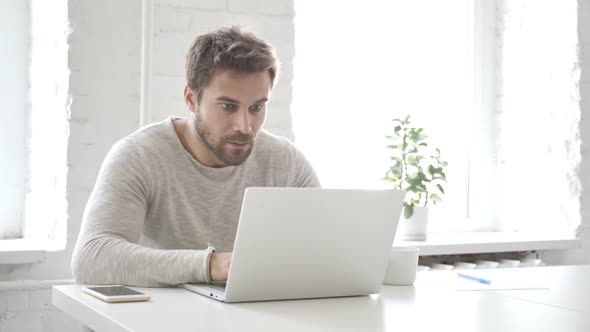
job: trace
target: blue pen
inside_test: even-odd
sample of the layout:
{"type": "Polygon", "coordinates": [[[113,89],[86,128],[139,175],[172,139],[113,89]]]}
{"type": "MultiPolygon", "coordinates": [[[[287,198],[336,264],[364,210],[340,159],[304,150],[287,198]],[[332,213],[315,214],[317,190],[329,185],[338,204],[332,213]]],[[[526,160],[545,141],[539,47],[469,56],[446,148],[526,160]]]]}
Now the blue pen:
{"type": "Polygon", "coordinates": [[[457,273],[458,276],[466,279],[478,282],[484,284],[491,284],[491,280],[487,279],[480,278],[468,275],[461,273],[457,273]]]}

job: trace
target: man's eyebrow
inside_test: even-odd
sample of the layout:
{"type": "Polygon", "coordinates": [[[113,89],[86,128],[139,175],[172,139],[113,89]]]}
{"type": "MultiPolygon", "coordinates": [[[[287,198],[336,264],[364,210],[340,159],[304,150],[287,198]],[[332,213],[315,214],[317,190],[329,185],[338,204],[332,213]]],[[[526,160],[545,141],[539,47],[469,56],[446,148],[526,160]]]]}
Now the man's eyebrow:
{"type": "Polygon", "coordinates": [[[224,101],[237,104],[241,103],[239,101],[232,98],[231,98],[224,96],[220,96],[222,97],[218,97],[217,100],[222,101],[224,101]]]}
{"type": "MultiPolygon", "coordinates": [[[[223,96],[221,96],[217,98],[217,100],[222,101],[230,102],[231,103],[239,104],[241,103],[237,100],[229,97],[223,96]]],[[[260,99],[256,101],[255,100],[255,104],[266,102],[270,99],[268,97],[264,97],[260,99]]]]}

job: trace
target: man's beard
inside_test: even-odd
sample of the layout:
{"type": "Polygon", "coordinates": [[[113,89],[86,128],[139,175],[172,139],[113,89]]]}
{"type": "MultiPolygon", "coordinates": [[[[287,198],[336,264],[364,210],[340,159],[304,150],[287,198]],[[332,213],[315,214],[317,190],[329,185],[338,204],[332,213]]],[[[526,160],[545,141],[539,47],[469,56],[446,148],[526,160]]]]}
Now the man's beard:
{"type": "Polygon", "coordinates": [[[206,123],[202,120],[198,108],[196,111],[196,118],[194,124],[195,129],[198,135],[208,148],[220,161],[229,166],[236,166],[241,164],[248,158],[252,151],[254,141],[252,136],[247,134],[238,133],[221,138],[217,141],[213,136],[206,123]],[[246,149],[233,149],[227,142],[242,143],[247,143],[248,145],[246,149]]]}

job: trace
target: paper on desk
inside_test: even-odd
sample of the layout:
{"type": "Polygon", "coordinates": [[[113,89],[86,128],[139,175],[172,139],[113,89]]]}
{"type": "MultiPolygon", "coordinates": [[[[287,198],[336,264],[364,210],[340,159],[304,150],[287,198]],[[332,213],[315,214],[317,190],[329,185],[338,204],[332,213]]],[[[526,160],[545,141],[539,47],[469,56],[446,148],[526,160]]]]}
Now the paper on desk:
{"type": "Polygon", "coordinates": [[[421,282],[434,286],[437,286],[447,288],[458,291],[475,291],[498,290],[524,290],[549,289],[548,285],[543,280],[523,278],[509,278],[508,276],[490,275],[482,273],[469,273],[465,273],[475,277],[491,280],[491,284],[485,284],[475,281],[462,278],[455,273],[451,273],[442,275],[437,275],[432,278],[421,279],[421,282]]]}

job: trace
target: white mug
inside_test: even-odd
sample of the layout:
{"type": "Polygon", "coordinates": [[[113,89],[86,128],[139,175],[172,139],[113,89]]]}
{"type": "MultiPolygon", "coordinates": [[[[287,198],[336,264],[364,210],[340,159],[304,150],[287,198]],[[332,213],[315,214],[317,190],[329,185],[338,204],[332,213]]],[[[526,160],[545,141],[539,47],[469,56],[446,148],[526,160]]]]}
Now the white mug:
{"type": "Polygon", "coordinates": [[[389,257],[388,264],[383,283],[387,285],[411,285],[414,283],[416,276],[416,272],[418,264],[418,248],[414,247],[392,247],[389,257]]]}

